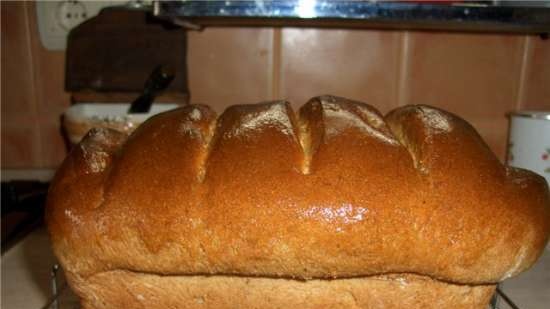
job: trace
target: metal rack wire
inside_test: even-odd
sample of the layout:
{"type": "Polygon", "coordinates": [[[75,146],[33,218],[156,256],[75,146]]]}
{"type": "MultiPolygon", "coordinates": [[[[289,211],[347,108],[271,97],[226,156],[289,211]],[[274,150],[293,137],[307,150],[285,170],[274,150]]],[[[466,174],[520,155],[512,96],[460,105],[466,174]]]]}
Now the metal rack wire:
{"type": "MultiPolygon", "coordinates": [[[[68,304],[63,304],[61,300],[61,295],[70,291],[65,281],[60,279],[60,273],[61,269],[59,265],[55,264],[52,268],[50,274],[50,280],[51,294],[46,303],[41,309],[79,309],[78,302],[73,301],[68,304]]],[[[488,309],[521,309],[501,290],[498,285],[496,291],[492,298],[488,309]]]]}

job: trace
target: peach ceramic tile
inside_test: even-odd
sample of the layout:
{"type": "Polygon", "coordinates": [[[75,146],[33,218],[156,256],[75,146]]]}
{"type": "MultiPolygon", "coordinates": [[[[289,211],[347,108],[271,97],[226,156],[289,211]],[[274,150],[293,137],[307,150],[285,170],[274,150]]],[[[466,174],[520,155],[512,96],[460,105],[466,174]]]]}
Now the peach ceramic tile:
{"type": "Polygon", "coordinates": [[[46,49],[42,44],[39,36],[34,2],[27,2],[26,6],[29,18],[28,19],[32,51],[35,63],[34,78],[36,87],[38,111],[42,115],[46,115],[53,120],[63,113],[63,112],[70,104],[70,94],[64,91],[65,65],[65,51],[51,51],[46,49]]]}
{"type": "Polygon", "coordinates": [[[33,80],[32,69],[33,69],[29,39],[29,30],[26,23],[27,17],[24,2],[9,2],[1,1],[1,62],[2,72],[1,85],[2,89],[1,94],[1,100],[2,122],[9,121],[18,115],[34,113],[34,103],[33,80]]]}
{"type": "Polygon", "coordinates": [[[550,111],[550,40],[544,40],[537,36],[529,36],[527,44],[527,55],[525,73],[524,83],[522,86],[523,94],[521,98],[520,107],[523,109],[534,109],[550,111]]]}
{"type": "Polygon", "coordinates": [[[1,161],[1,169],[20,168],[31,168],[37,166],[36,153],[37,155],[37,132],[33,126],[17,126],[7,125],[3,123],[1,135],[2,143],[1,152],[2,156],[1,161]]]}
{"type": "Polygon", "coordinates": [[[505,115],[514,109],[517,101],[524,43],[523,37],[515,35],[500,35],[448,33],[414,32],[410,34],[403,89],[403,104],[427,104],[437,106],[457,114],[473,124],[500,159],[504,159],[508,123],[505,115]]]}
{"type": "Polygon", "coordinates": [[[488,145],[498,158],[503,162],[505,161],[506,149],[508,134],[508,128],[509,124],[508,119],[504,116],[500,116],[502,117],[497,117],[481,119],[466,119],[470,124],[474,126],[483,139],[488,145]]]}
{"type": "Polygon", "coordinates": [[[504,117],[506,113],[514,109],[517,99],[524,43],[523,37],[516,35],[444,33],[426,32],[414,32],[410,34],[406,64],[403,92],[403,104],[428,104],[438,106],[466,117],[488,119],[504,117]]]}
{"type": "Polygon", "coordinates": [[[67,153],[67,147],[62,132],[60,123],[42,123],[40,126],[40,165],[43,168],[54,168],[60,165],[67,153]]]}
{"type": "Polygon", "coordinates": [[[363,101],[376,107],[385,112],[396,106],[399,59],[400,33],[392,31],[358,30],[323,29],[287,28],[282,31],[282,47],[281,58],[282,67],[280,75],[281,96],[290,100],[294,106],[300,106],[312,97],[324,94],[331,94],[363,101]]]}
{"type": "Polygon", "coordinates": [[[66,108],[70,107],[70,95],[64,91],[64,73],[65,53],[56,51],[54,52],[45,50],[41,47],[38,51],[37,58],[36,81],[37,79],[37,92],[39,96],[37,99],[38,111],[49,115],[54,118],[62,114],[66,108]],[[44,78],[46,76],[49,78],[44,78]]]}
{"type": "Polygon", "coordinates": [[[220,112],[226,107],[233,104],[253,103],[270,99],[270,87],[271,63],[272,29],[256,28],[208,28],[200,32],[189,31],[188,36],[188,76],[192,103],[202,103],[210,105],[220,112]]]}

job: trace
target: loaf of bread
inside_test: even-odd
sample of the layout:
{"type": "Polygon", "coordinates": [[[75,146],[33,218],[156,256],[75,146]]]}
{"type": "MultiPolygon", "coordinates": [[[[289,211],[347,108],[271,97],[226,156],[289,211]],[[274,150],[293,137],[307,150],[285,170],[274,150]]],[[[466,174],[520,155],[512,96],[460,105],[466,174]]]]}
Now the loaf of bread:
{"type": "Polygon", "coordinates": [[[71,152],[55,176],[49,193],[46,219],[56,254],[74,291],[80,296],[83,309],[129,308],[481,308],[485,309],[497,283],[530,268],[544,250],[550,231],[550,198],[547,182],[535,173],[502,165],[471,125],[455,115],[430,106],[401,106],[385,116],[367,104],[331,96],[314,97],[295,114],[287,102],[272,102],[228,107],[219,117],[207,106],[191,105],[152,117],[129,136],[113,130],[94,130],[71,152]]]}

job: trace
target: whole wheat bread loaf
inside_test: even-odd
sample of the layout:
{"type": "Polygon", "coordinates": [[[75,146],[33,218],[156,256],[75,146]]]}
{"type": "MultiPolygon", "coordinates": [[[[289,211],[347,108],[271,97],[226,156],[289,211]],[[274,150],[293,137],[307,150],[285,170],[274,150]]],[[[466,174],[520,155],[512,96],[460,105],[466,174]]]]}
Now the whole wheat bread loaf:
{"type": "Polygon", "coordinates": [[[452,114],[430,106],[403,106],[384,116],[367,104],[331,96],[313,98],[296,113],[283,101],[229,107],[219,117],[207,106],[191,105],[155,116],[140,126],[131,136],[111,130],[93,130],[68,156],[53,181],[48,198],[47,222],[55,251],[74,290],[80,295],[84,309],[120,308],[485,308],[497,283],[530,268],[543,251],[550,231],[550,199],[546,180],[529,171],[503,166],[469,123],[452,114]]]}

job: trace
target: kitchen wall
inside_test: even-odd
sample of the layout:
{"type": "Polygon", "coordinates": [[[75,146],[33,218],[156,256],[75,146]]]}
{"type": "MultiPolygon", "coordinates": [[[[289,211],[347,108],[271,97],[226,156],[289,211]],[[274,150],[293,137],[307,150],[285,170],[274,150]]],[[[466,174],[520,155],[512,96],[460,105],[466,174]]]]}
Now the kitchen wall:
{"type": "MultiPolygon", "coordinates": [[[[542,40],[538,36],[401,31],[277,28],[209,28],[201,32],[190,32],[188,57],[189,75],[192,102],[211,104],[219,113],[228,105],[287,98],[296,108],[315,95],[332,94],[364,101],[386,112],[398,106],[408,104],[428,104],[441,107],[462,116],[473,124],[500,158],[504,159],[508,121],[505,113],[518,109],[535,109],[550,110],[550,40],[542,40]]],[[[25,168],[55,168],[62,160],[66,152],[61,134],[59,120],[61,113],[70,103],[70,96],[63,91],[64,69],[64,52],[47,51],[41,46],[37,31],[34,4],[25,2],[2,2],[2,169],[25,168]]]]}
{"type": "Polygon", "coordinates": [[[63,91],[64,77],[64,53],[48,51],[42,47],[39,40],[34,7],[34,3],[26,2],[9,2],[1,1],[1,8],[1,139],[2,153],[1,163],[2,169],[9,168],[48,168],[57,166],[65,155],[65,148],[61,134],[59,122],[59,118],[64,109],[69,105],[69,95],[63,91]]]}

